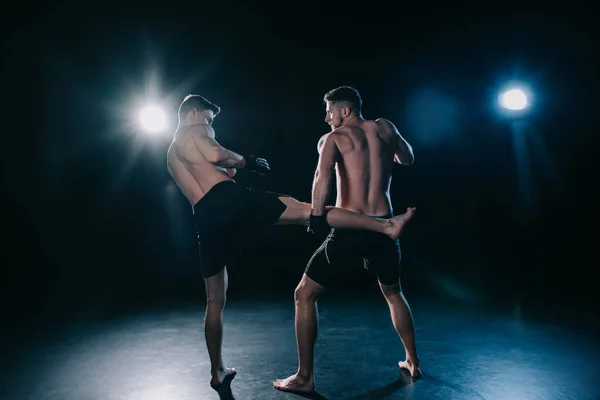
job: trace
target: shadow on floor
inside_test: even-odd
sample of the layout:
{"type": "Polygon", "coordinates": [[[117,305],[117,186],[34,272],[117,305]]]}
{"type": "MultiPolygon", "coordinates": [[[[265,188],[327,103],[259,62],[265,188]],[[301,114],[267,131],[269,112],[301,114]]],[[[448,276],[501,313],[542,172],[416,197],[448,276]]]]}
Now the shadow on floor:
{"type": "Polygon", "coordinates": [[[327,400],[327,398],[320,394],[316,392],[314,392],[309,394],[303,393],[294,393],[297,395],[304,398],[312,400],[327,400]]]}
{"type": "Polygon", "coordinates": [[[409,374],[402,371],[399,377],[394,381],[386,385],[381,387],[352,397],[346,400],[380,400],[384,399],[398,390],[411,384],[413,381],[409,374]]]}
{"type": "Polygon", "coordinates": [[[213,388],[217,393],[219,395],[219,399],[222,400],[235,400],[235,396],[234,398],[231,388],[231,383],[233,380],[234,376],[230,375],[226,377],[221,385],[217,387],[213,387],[213,388]]]}

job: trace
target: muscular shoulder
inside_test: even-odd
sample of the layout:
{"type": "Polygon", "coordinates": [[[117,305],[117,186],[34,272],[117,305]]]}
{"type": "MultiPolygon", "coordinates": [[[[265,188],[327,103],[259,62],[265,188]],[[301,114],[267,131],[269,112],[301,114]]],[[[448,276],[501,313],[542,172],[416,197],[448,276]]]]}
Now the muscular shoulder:
{"type": "Polygon", "coordinates": [[[207,124],[196,124],[192,125],[176,130],[175,135],[176,139],[179,138],[183,139],[189,136],[204,137],[212,137],[211,133],[213,132],[211,127],[207,124]]]}
{"type": "Polygon", "coordinates": [[[378,133],[381,138],[384,139],[397,137],[399,134],[398,130],[392,122],[384,118],[380,118],[374,121],[376,122],[378,129],[378,133]]]}
{"type": "Polygon", "coordinates": [[[395,130],[395,127],[393,123],[387,119],[385,118],[379,118],[375,120],[375,123],[380,127],[386,130],[395,130]]]}
{"type": "Polygon", "coordinates": [[[317,146],[317,149],[318,153],[321,153],[324,146],[330,134],[329,133],[324,135],[319,139],[317,146]]]}
{"type": "Polygon", "coordinates": [[[331,136],[332,132],[328,132],[330,133],[325,134],[319,139],[317,147],[317,149],[320,153],[325,144],[332,141],[333,140],[331,136]]]}
{"type": "Polygon", "coordinates": [[[174,141],[178,149],[186,147],[190,141],[198,143],[201,142],[209,141],[214,138],[214,134],[210,125],[204,124],[198,124],[181,128],[181,129],[178,128],[174,136],[174,141]]]}
{"type": "Polygon", "coordinates": [[[338,144],[341,138],[347,135],[347,128],[343,127],[340,127],[326,134],[321,137],[318,143],[318,151],[320,152],[326,144],[338,144]]]}
{"type": "Polygon", "coordinates": [[[337,128],[328,134],[329,136],[329,140],[331,140],[337,142],[352,135],[352,128],[347,126],[344,126],[337,128]]]}

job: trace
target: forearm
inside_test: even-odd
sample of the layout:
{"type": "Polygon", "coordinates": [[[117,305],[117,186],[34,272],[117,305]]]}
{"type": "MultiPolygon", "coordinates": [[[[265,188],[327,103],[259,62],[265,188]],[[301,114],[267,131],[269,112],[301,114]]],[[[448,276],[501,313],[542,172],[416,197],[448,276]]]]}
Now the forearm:
{"type": "Polygon", "coordinates": [[[313,182],[312,195],[312,215],[323,215],[325,212],[326,204],[330,194],[330,190],[333,178],[331,173],[324,173],[321,171],[317,171],[313,182]]]}

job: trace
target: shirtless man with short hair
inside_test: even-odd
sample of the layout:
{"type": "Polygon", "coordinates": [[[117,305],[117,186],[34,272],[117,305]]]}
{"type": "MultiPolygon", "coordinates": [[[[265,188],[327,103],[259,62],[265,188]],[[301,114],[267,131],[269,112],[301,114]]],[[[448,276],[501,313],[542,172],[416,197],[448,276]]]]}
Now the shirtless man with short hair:
{"type": "MultiPolygon", "coordinates": [[[[333,130],[321,138],[318,144],[319,159],[313,183],[312,204],[312,217],[322,215],[325,211],[335,169],[337,177],[337,197],[336,206],[359,213],[380,218],[390,218],[393,214],[389,191],[394,163],[409,165],[413,163],[414,157],[411,147],[391,122],[385,119],[367,120],[362,117],[362,100],[358,91],[354,88],[345,86],[332,90],[325,95],[326,113],[325,120],[333,130]]],[[[295,321],[299,360],[299,367],[297,373],[285,379],[274,382],[274,387],[280,390],[295,392],[314,392],[313,353],[318,333],[318,318],[317,299],[338,275],[342,274],[354,263],[368,265],[368,269],[377,274],[381,290],[388,303],[393,324],[404,345],[406,360],[398,363],[399,368],[407,369],[415,380],[421,375],[415,342],[413,320],[409,306],[402,292],[400,281],[400,250],[399,241],[374,232],[342,229],[332,229],[327,238],[308,263],[305,273],[295,291],[295,321]]]]}
{"type": "Polygon", "coordinates": [[[206,283],[207,304],[205,319],[205,337],[211,364],[211,386],[217,390],[225,381],[233,379],[236,373],[235,369],[225,368],[221,355],[223,327],[223,310],[225,305],[228,280],[226,265],[232,261],[242,235],[252,235],[269,226],[287,224],[304,225],[316,231],[319,226],[328,225],[335,228],[359,229],[377,232],[395,240],[400,234],[404,225],[412,216],[412,210],[403,215],[387,219],[370,217],[338,208],[322,209],[319,217],[311,217],[311,204],[302,203],[291,197],[242,187],[232,179],[238,169],[243,168],[262,174],[268,173],[270,168],[266,160],[249,155],[242,156],[221,146],[215,139],[215,132],[212,126],[213,120],[221,111],[219,107],[200,95],[187,95],[181,104],[179,110],[179,124],[167,154],[168,171],[192,206],[194,220],[198,236],[201,270],[206,283]]]}

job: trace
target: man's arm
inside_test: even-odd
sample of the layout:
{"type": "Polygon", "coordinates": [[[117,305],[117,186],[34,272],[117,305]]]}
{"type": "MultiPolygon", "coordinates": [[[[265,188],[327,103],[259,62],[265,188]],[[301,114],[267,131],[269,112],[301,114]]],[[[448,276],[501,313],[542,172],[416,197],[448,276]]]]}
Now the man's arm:
{"type": "Polygon", "coordinates": [[[220,145],[214,138],[209,135],[209,129],[213,129],[208,125],[197,125],[197,127],[191,132],[196,148],[208,162],[218,167],[231,168],[244,168],[246,164],[245,157],[227,149],[220,145]]]}
{"type": "Polygon", "coordinates": [[[324,214],[327,201],[328,200],[333,179],[333,173],[335,165],[339,157],[339,150],[333,138],[330,133],[321,138],[318,145],[319,159],[313,182],[312,193],[312,215],[319,216],[324,214]]]}
{"type": "Polygon", "coordinates": [[[394,135],[395,150],[394,161],[397,163],[404,165],[410,165],[414,163],[414,156],[412,146],[404,139],[395,126],[392,122],[384,118],[380,118],[375,121],[381,124],[384,124],[387,128],[392,130],[394,135]]]}

